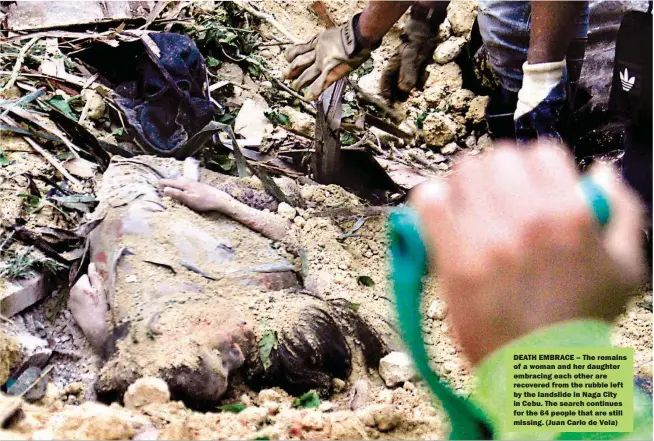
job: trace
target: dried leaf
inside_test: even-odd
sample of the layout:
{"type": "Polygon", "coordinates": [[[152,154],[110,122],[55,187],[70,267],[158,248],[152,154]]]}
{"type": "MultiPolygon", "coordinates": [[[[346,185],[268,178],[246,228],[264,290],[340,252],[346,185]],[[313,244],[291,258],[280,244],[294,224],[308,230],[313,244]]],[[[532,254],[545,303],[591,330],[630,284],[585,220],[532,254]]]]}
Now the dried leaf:
{"type": "Polygon", "coordinates": [[[310,408],[315,408],[320,405],[320,401],[318,393],[314,390],[312,390],[295,399],[292,403],[292,407],[310,408]]]}

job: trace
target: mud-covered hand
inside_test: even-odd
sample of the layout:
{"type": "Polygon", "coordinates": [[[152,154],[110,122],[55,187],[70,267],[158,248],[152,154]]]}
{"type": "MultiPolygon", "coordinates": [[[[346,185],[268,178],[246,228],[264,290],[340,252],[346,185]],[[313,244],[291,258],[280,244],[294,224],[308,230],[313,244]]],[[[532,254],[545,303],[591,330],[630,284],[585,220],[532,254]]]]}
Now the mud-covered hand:
{"type": "Polygon", "coordinates": [[[438,26],[446,16],[446,10],[442,8],[430,8],[417,4],[411,7],[410,15],[405,24],[400,43],[387,63],[381,78],[380,88],[382,96],[392,101],[403,101],[407,99],[411,90],[415,87],[421,88],[426,80],[426,66],[432,62],[434,52],[437,45],[438,26]]]}
{"type": "Polygon", "coordinates": [[[518,141],[524,142],[532,139],[545,137],[558,142],[563,142],[557,128],[561,111],[566,103],[566,77],[565,72],[566,62],[564,61],[532,64],[525,62],[523,66],[523,83],[518,95],[518,100],[514,116],[516,137],[518,141]]]}
{"type": "Polygon", "coordinates": [[[209,211],[216,210],[220,207],[228,205],[234,199],[226,193],[211,186],[206,184],[182,178],[183,179],[162,179],[159,183],[159,187],[163,189],[163,194],[172,198],[182,203],[195,211],[209,211]]]}
{"type": "Polygon", "coordinates": [[[368,59],[375,44],[368,44],[361,36],[358,26],[359,14],[357,14],[347,23],[339,27],[328,29],[315,36],[308,43],[295,45],[286,50],[286,58],[290,65],[284,70],[284,78],[294,80],[291,85],[293,89],[298,91],[304,87],[310,85],[304,95],[307,100],[314,100],[334,82],[346,76],[368,59]]]}

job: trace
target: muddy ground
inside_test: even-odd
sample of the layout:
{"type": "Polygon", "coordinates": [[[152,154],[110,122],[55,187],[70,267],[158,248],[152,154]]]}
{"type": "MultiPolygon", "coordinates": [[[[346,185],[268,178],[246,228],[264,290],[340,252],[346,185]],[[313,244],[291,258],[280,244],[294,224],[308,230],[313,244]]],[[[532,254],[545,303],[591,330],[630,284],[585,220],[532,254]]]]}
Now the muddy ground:
{"type": "MultiPolygon", "coordinates": [[[[335,393],[310,410],[293,407],[295,398],[276,388],[253,392],[236,379],[221,404],[242,403],[246,408],[238,413],[228,411],[198,412],[186,408],[182,402],[171,401],[164,387],[151,378],[137,385],[124,403],[98,404],[92,387],[101,364],[66,307],[66,289],[54,289],[47,298],[8,321],[0,321],[0,384],[9,376],[9,368],[21,357],[14,341],[27,334],[47,341],[53,352],[48,364],[51,369],[45,396],[35,403],[22,403],[22,415],[16,415],[16,400],[0,394],[0,439],[440,439],[448,435],[448,422],[439,405],[418,378],[388,389],[376,370],[369,370],[356,358],[352,376],[335,384],[335,393]]],[[[388,288],[387,244],[384,214],[323,215],[327,212],[365,207],[370,204],[339,187],[303,183],[298,192],[309,204],[292,219],[298,238],[316,245],[302,260],[278,248],[299,270],[307,264],[319,278],[305,281],[308,288],[325,297],[344,297],[361,305],[361,313],[385,328],[394,327],[393,295],[388,288]],[[373,283],[359,284],[361,275],[369,278],[373,283]],[[354,234],[350,231],[364,220],[354,234]]],[[[424,92],[415,92],[407,102],[395,105],[396,110],[406,116],[406,127],[415,127],[420,116],[434,106],[445,109],[445,116],[456,123],[455,134],[444,142],[440,133],[429,134],[429,127],[409,145],[399,146],[430,162],[429,174],[447,175],[454,164],[491,148],[478,120],[486,98],[462,91],[461,71],[454,62],[430,66],[431,75],[424,92]]],[[[49,205],[36,212],[26,213],[24,190],[28,183],[23,173],[52,173],[51,166],[20,137],[2,133],[0,144],[12,166],[0,168],[1,215],[4,224],[22,218],[26,228],[49,227],[71,228],[82,220],[80,216],[68,219],[49,205]]],[[[426,283],[423,306],[424,330],[433,369],[465,395],[475,391],[473,373],[451,335],[446,303],[439,299],[439,283],[435,276],[426,283]]],[[[635,348],[635,374],[652,379],[652,286],[645,286],[635,295],[615,325],[614,342],[619,346],[635,348]]],[[[305,41],[324,27],[304,2],[266,0],[256,3],[260,10],[270,13],[290,32],[305,41]]],[[[372,71],[355,80],[366,92],[375,93],[382,67],[399,41],[402,19],[391,31],[373,57],[372,71]]],[[[217,80],[241,75],[243,88],[235,92],[234,102],[263,99],[272,83],[252,80],[237,66],[225,62],[215,73],[217,80]]],[[[286,63],[280,46],[259,47],[256,53],[265,61],[272,74],[279,78],[286,63]]],[[[325,1],[334,20],[340,24],[365,5],[365,1],[325,1]]],[[[312,132],[312,119],[305,113],[291,120],[298,132],[312,132]]],[[[96,192],[102,177],[98,174],[84,180],[77,192],[96,192]]],[[[460,1],[464,21],[474,17],[474,2],[460,1]]],[[[265,22],[258,27],[263,36],[278,32],[265,22]]],[[[402,351],[401,342],[390,336],[391,349],[402,351]]],[[[249,178],[253,186],[260,185],[255,178],[249,178]]]]}

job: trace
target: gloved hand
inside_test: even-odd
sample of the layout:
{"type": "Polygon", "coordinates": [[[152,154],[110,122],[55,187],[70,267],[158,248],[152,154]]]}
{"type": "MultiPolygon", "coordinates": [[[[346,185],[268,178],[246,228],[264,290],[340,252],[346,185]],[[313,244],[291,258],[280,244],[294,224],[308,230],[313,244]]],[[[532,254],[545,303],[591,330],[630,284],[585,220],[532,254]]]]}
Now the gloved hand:
{"type": "Polygon", "coordinates": [[[437,43],[438,26],[446,16],[446,8],[429,8],[418,3],[411,7],[410,16],[406,22],[401,37],[402,43],[397,47],[388,62],[382,75],[380,87],[382,96],[392,101],[403,100],[407,99],[411,90],[415,87],[421,88],[426,80],[425,70],[427,65],[432,62],[437,43]]]}
{"type": "Polygon", "coordinates": [[[286,79],[295,79],[290,86],[296,91],[311,83],[304,96],[308,100],[314,100],[333,83],[342,78],[358,67],[369,58],[371,50],[379,46],[379,42],[370,44],[363,39],[358,27],[359,13],[347,23],[339,27],[328,29],[317,35],[308,43],[295,45],[286,50],[286,59],[291,65],[286,68],[283,74],[286,79]]]}
{"type": "Polygon", "coordinates": [[[523,66],[523,82],[522,87],[518,94],[518,100],[514,116],[516,139],[522,142],[539,137],[546,137],[558,142],[562,142],[561,136],[556,128],[562,108],[566,103],[566,90],[565,59],[564,61],[532,64],[525,62],[523,66]]]}

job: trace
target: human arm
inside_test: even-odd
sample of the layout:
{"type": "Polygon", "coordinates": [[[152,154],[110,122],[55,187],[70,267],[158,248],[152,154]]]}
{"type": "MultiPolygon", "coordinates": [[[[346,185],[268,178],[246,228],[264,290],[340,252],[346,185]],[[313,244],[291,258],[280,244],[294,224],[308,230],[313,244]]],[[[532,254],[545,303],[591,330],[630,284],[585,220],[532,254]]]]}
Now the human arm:
{"type": "Polygon", "coordinates": [[[295,79],[290,86],[296,90],[309,86],[305,96],[308,100],[314,100],[334,82],[346,76],[369,58],[371,52],[380,42],[382,38],[413,2],[382,2],[370,1],[362,12],[340,27],[328,29],[316,35],[308,43],[291,46],[286,53],[287,62],[292,63],[284,70],[284,77],[288,79],[295,79]]]}

